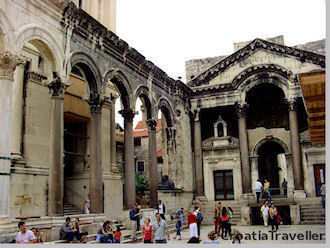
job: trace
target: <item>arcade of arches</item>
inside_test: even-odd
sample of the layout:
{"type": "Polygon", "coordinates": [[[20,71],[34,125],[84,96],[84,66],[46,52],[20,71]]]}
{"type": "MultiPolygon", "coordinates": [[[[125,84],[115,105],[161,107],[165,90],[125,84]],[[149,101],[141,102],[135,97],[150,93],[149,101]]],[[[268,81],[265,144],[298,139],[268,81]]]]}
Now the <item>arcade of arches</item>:
{"type": "Polygon", "coordinates": [[[79,210],[88,196],[91,204],[91,214],[103,214],[109,218],[126,216],[125,210],[136,202],[136,161],[134,150],[133,122],[137,112],[136,103],[139,98],[143,106],[148,140],[147,152],[148,156],[149,206],[154,207],[159,199],[164,200],[170,211],[180,207],[189,208],[195,198],[204,204],[212,204],[216,201],[233,202],[239,206],[242,224],[250,223],[249,212],[255,201],[254,184],[257,179],[270,180],[274,195],[291,208],[291,217],[298,216],[294,209],[305,197],[318,198],[320,185],[325,181],[325,145],[322,141],[324,121],[324,102],[314,100],[312,92],[321,96],[324,88],[325,59],[323,55],[286,46],[280,41],[273,42],[257,39],[247,44],[206,70],[191,77],[188,83],[173,79],[123,40],[103,26],[81,9],[70,3],[66,6],[58,5],[41,6],[57,12],[56,16],[48,16],[34,5],[30,5],[38,15],[25,12],[16,6],[8,4],[8,13],[15,8],[29,24],[22,29],[9,17],[4,18],[0,11],[0,114],[4,118],[0,123],[3,135],[0,144],[0,216],[53,216],[66,214],[66,206],[71,206],[79,210]],[[163,169],[177,187],[173,190],[160,190],[157,160],[157,145],[160,141],[157,132],[158,112],[162,113],[165,132],[163,169]],[[44,28],[40,28],[38,14],[51,19],[44,28]],[[298,80],[302,73],[313,73],[313,80],[298,80]],[[123,126],[118,128],[118,112],[123,118],[123,126]],[[116,101],[120,102],[121,110],[115,108],[116,101]],[[287,184],[284,192],[284,178],[287,184]],[[15,30],[14,35],[7,30],[15,30]],[[305,97],[305,90],[310,94],[305,97]]]}

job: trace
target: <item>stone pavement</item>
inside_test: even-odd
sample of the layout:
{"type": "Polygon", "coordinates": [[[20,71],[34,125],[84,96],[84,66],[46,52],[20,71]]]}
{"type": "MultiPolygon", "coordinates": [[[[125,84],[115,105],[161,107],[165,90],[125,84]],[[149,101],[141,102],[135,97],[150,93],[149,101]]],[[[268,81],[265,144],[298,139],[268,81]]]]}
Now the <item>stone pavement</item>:
{"type": "MultiPolygon", "coordinates": [[[[266,227],[262,226],[232,226],[232,229],[236,229],[243,233],[245,239],[241,240],[241,244],[265,244],[270,243],[287,244],[288,242],[293,243],[325,243],[325,225],[281,225],[277,233],[278,237],[276,241],[276,234],[272,235],[270,226],[266,227]],[[320,239],[322,233],[323,238],[321,241],[320,239]]],[[[189,230],[187,229],[183,231],[182,240],[172,239],[175,235],[171,233],[171,239],[168,243],[170,244],[187,243],[189,236],[189,230]]],[[[207,240],[207,234],[215,227],[208,225],[206,226],[202,226],[201,231],[201,240],[207,240]]],[[[222,240],[220,237],[220,244],[231,244],[232,240],[222,240]]]]}

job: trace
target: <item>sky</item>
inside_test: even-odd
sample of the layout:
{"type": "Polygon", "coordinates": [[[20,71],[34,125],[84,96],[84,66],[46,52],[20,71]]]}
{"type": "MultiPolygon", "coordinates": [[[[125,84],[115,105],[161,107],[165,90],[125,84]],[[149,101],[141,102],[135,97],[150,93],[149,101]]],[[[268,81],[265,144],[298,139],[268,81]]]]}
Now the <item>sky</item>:
{"type": "Polygon", "coordinates": [[[284,35],[285,44],[291,46],[325,38],[325,0],[117,0],[117,34],[146,57],[176,80],[180,75],[185,81],[185,61],[192,59],[225,55],[233,53],[233,42],[252,40],[256,38],[264,38],[284,35]]]}

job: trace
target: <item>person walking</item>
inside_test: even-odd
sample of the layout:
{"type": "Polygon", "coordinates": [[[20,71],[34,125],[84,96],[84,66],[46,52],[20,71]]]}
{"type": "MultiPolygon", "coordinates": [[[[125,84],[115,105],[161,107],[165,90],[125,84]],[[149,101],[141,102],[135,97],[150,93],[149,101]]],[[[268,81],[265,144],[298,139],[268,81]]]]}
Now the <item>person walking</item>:
{"type": "Polygon", "coordinates": [[[269,210],[268,201],[265,201],[261,208],[261,213],[263,218],[264,226],[266,227],[268,226],[269,210]]]}
{"type": "Polygon", "coordinates": [[[137,240],[136,238],[137,222],[138,215],[136,205],[132,206],[132,207],[129,212],[129,217],[131,224],[131,237],[132,241],[136,241],[137,240]]]}
{"type": "Polygon", "coordinates": [[[223,238],[227,237],[227,235],[229,232],[229,217],[228,213],[227,208],[223,207],[222,209],[221,222],[222,233],[221,234],[222,239],[225,239],[223,238]]]}
{"type": "Polygon", "coordinates": [[[215,232],[219,238],[220,235],[221,223],[221,219],[222,203],[220,202],[218,202],[215,208],[214,213],[214,218],[215,232]]]}
{"type": "Polygon", "coordinates": [[[19,230],[17,234],[16,235],[15,242],[19,244],[23,244],[36,243],[37,241],[37,240],[34,234],[30,229],[29,231],[25,223],[26,222],[21,221],[18,224],[18,228],[19,230]]]}
{"type": "Polygon", "coordinates": [[[194,238],[192,237],[198,238],[197,221],[197,212],[196,214],[195,209],[193,209],[188,215],[187,220],[189,228],[190,238],[194,238]]]}
{"type": "Polygon", "coordinates": [[[256,194],[257,203],[259,203],[260,196],[262,192],[263,186],[259,179],[258,179],[255,184],[255,188],[256,194]]]}
{"type": "Polygon", "coordinates": [[[199,240],[200,238],[200,234],[201,234],[200,232],[201,226],[203,219],[204,218],[202,213],[200,207],[197,207],[196,211],[195,209],[196,213],[196,218],[197,230],[199,240]]]}
{"type": "Polygon", "coordinates": [[[136,231],[140,231],[140,227],[141,223],[140,225],[141,215],[141,211],[140,213],[141,209],[141,206],[137,204],[136,205],[136,211],[137,219],[136,223],[137,223],[136,231]]]}
{"type": "Polygon", "coordinates": [[[269,218],[272,229],[272,231],[277,231],[278,229],[279,224],[281,220],[281,219],[276,207],[275,208],[274,204],[271,204],[271,207],[269,209],[269,218]]]}
{"type": "Polygon", "coordinates": [[[153,227],[150,223],[150,218],[145,218],[144,223],[144,225],[142,227],[142,231],[143,243],[152,243],[153,232],[151,231],[153,231],[153,227]]]}
{"type": "Polygon", "coordinates": [[[320,188],[320,193],[321,197],[322,207],[325,208],[326,200],[326,187],[325,183],[322,183],[321,187],[320,188]]]}
{"type": "Polygon", "coordinates": [[[176,237],[175,235],[174,239],[178,238],[180,240],[182,239],[181,232],[184,222],[184,208],[180,208],[182,209],[177,210],[176,215],[177,222],[176,223],[176,237]]]}
{"type": "Polygon", "coordinates": [[[167,230],[167,225],[165,220],[161,218],[161,217],[160,213],[156,213],[156,221],[153,225],[153,227],[154,239],[155,243],[166,243],[168,242],[166,241],[170,239],[169,234],[167,230]],[[167,236],[167,239],[166,238],[167,236]]]}
{"type": "Polygon", "coordinates": [[[166,208],[164,203],[160,200],[158,202],[158,212],[163,220],[165,220],[166,208]]]}
{"type": "Polygon", "coordinates": [[[230,207],[228,207],[227,210],[229,218],[228,225],[228,231],[230,236],[231,236],[231,232],[232,232],[231,228],[232,224],[233,213],[234,213],[232,208],[230,207]]]}

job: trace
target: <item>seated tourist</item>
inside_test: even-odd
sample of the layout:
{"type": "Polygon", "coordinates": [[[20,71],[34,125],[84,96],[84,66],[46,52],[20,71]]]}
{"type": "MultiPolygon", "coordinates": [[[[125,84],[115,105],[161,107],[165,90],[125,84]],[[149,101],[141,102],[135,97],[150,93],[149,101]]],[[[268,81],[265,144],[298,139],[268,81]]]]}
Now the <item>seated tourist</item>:
{"type": "Polygon", "coordinates": [[[81,232],[80,227],[80,225],[79,218],[76,218],[74,223],[73,226],[73,231],[74,235],[72,236],[76,237],[77,240],[81,242],[85,242],[86,237],[88,234],[88,232],[81,232]]]}
{"type": "Polygon", "coordinates": [[[62,240],[66,240],[68,242],[72,242],[74,237],[74,233],[73,231],[70,217],[67,217],[65,222],[62,226],[60,230],[60,239],[62,240]]]}
{"type": "Polygon", "coordinates": [[[35,236],[36,238],[36,242],[34,243],[43,243],[41,236],[41,234],[38,228],[33,227],[31,230],[35,236]]]}
{"type": "Polygon", "coordinates": [[[18,223],[18,225],[19,231],[16,236],[16,243],[23,244],[36,243],[36,238],[34,234],[31,230],[28,230],[26,225],[25,222],[22,221],[18,223]]]}
{"type": "Polygon", "coordinates": [[[112,243],[114,242],[113,235],[113,230],[110,221],[105,221],[101,228],[100,229],[97,233],[98,234],[97,241],[99,241],[101,243],[112,243]]]}

